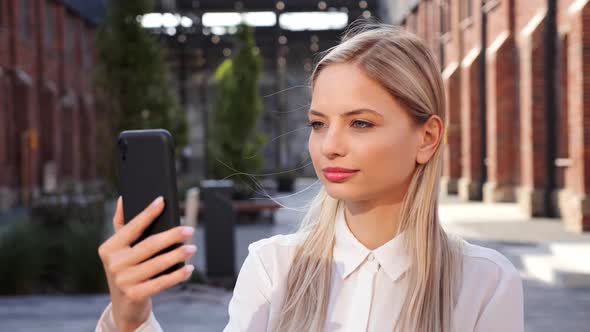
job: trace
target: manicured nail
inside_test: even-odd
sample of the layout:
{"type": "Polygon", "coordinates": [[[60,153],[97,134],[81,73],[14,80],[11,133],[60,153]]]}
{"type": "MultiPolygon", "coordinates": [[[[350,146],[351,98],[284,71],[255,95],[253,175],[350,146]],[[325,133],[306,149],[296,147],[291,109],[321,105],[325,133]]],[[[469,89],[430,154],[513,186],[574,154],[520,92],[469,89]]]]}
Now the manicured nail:
{"type": "Polygon", "coordinates": [[[184,226],[182,230],[182,234],[185,235],[192,235],[194,232],[194,228],[189,226],[184,226]]]}
{"type": "Polygon", "coordinates": [[[186,245],[184,248],[186,253],[195,253],[196,251],[196,246],[194,245],[186,245]]]}
{"type": "Polygon", "coordinates": [[[194,266],[191,264],[185,266],[185,270],[190,273],[192,273],[194,269],[194,266]]]}
{"type": "Polygon", "coordinates": [[[155,199],[152,203],[153,208],[154,207],[158,207],[163,201],[163,197],[161,196],[159,196],[159,197],[155,199]]]}

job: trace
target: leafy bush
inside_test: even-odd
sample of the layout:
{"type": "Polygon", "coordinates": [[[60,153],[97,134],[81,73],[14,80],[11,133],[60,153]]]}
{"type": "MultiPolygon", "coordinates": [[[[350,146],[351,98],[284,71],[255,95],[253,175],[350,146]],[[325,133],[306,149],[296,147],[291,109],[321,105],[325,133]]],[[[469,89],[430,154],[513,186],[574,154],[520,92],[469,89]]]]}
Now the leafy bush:
{"type": "Polygon", "coordinates": [[[0,233],[0,294],[7,295],[20,294],[34,292],[37,290],[37,282],[41,277],[43,273],[43,268],[46,251],[46,236],[41,228],[38,224],[34,224],[29,221],[19,221],[18,223],[14,223],[4,226],[0,233]]]}
{"type": "Polygon", "coordinates": [[[102,200],[90,202],[67,200],[64,204],[46,203],[34,208],[30,219],[10,223],[0,231],[0,294],[11,295],[35,293],[89,293],[104,292],[108,290],[101,261],[98,255],[98,246],[105,240],[107,230],[105,226],[102,200]]]}

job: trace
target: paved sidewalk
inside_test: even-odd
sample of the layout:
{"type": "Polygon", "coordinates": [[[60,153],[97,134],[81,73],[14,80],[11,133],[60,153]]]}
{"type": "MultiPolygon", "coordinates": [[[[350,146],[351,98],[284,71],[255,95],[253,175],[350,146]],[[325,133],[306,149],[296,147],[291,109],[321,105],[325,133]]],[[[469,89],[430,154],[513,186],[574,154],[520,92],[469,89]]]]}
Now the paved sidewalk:
{"type": "Polygon", "coordinates": [[[522,213],[516,204],[512,203],[486,204],[479,202],[461,202],[455,197],[443,196],[441,197],[440,216],[443,226],[450,232],[456,233],[465,238],[475,239],[501,245],[502,251],[522,272],[525,277],[530,277],[554,286],[569,288],[590,288],[590,233],[580,234],[566,231],[559,218],[529,218],[522,213]]]}
{"type": "MultiPolygon", "coordinates": [[[[589,255],[584,255],[590,247],[590,234],[577,234],[566,231],[559,219],[543,218],[528,219],[520,210],[517,205],[512,203],[486,204],[479,202],[462,202],[455,196],[442,195],[439,213],[443,226],[448,231],[458,234],[470,242],[495,249],[505,255],[519,270],[523,279],[525,303],[525,327],[527,332],[578,332],[587,331],[590,324],[590,287],[572,288],[576,280],[554,280],[548,274],[556,261],[572,261],[578,271],[584,271],[590,263],[589,255]]],[[[581,275],[582,280],[588,286],[588,275],[581,275]]]]}
{"type": "MultiPolygon", "coordinates": [[[[545,219],[527,220],[514,204],[487,205],[480,203],[464,203],[453,197],[442,197],[440,213],[442,223],[448,231],[457,233],[473,243],[493,248],[504,254],[521,270],[525,289],[525,316],[527,332],[587,332],[590,325],[590,288],[568,289],[543,282],[531,276],[524,267],[520,257],[522,251],[535,250],[548,243],[559,242],[587,245],[590,241],[589,235],[581,235],[565,232],[557,220],[545,219]]],[[[53,331],[58,332],[93,331],[98,317],[109,302],[109,295],[90,295],[86,296],[52,296],[0,297],[0,331],[22,332],[53,331]]],[[[221,331],[227,322],[227,305],[231,297],[231,292],[222,289],[193,285],[187,288],[177,287],[154,297],[154,312],[165,331],[193,331],[206,332],[221,331]]],[[[280,233],[291,233],[305,212],[282,209],[277,212],[275,225],[241,225],[236,230],[237,268],[241,265],[247,253],[247,245],[255,240],[280,233]]],[[[317,192],[317,185],[305,192],[289,198],[288,193],[279,193],[280,200],[291,208],[303,208],[305,204],[317,192]]],[[[195,258],[197,268],[202,269],[204,265],[204,251],[201,247],[195,258]]],[[[301,190],[315,180],[298,181],[297,190],[301,190]]],[[[203,243],[203,231],[199,227],[197,231],[197,244],[203,243]]]]}

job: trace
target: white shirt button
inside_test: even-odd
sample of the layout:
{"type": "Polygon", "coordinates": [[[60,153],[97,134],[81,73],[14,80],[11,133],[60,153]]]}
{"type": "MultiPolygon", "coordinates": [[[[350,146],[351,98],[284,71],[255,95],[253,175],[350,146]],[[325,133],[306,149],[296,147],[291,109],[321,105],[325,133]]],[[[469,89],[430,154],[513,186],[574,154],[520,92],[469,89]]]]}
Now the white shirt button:
{"type": "Polygon", "coordinates": [[[373,261],[374,259],[374,255],[371,253],[369,254],[367,259],[369,260],[367,261],[373,261]]]}

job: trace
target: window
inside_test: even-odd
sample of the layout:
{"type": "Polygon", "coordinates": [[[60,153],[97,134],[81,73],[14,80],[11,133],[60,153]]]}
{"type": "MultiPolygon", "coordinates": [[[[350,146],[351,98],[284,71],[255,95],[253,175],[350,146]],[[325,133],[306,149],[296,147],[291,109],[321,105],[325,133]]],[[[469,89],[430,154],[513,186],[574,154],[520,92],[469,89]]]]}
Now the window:
{"type": "Polygon", "coordinates": [[[74,37],[75,29],[74,20],[70,15],[66,15],[65,24],[65,59],[66,63],[70,63],[73,61],[74,45],[74,37]]]}
{"type": "Polygon", "coordinates": [[[26,40],[30,38],[30,26],[32,9],[30,5],[30,1],[28,0],[20,0],[20,22],[21,37],[26,40]]]}
{"type": "Polygon", "coordinates": [[[450,7],[448,1],[449,0],[442,0],[439,2],[440,10],[440,31],[441,35],[444,35],[450,32],[451,26],[451,14],[450,7]]]}
{"type": "Polygon", "coordinates": [[[461,21],[471,18],[473,14],[473,4],[472,0],[462,0],[460,3],[461,21]]]}
{"type": "Polygon", "coordinates": [[[90,34],[89,34],[87,29],[84,29],[84,31],[81,35],[82,50],[83,54],[82,56],[83,66],[86,68],[90,66],[91,64],[91,54],[89,40],[90,34]]]}
{"type": "Polygon", "coordinates": [[[45,41],[45,46],[49,49],[53,49],[54,36],[55,30],[55,21],[56,23],[55,15],[55,11],[52,5],[46,2],[45,13],[45,33],[44,37],[45,41]]]}

